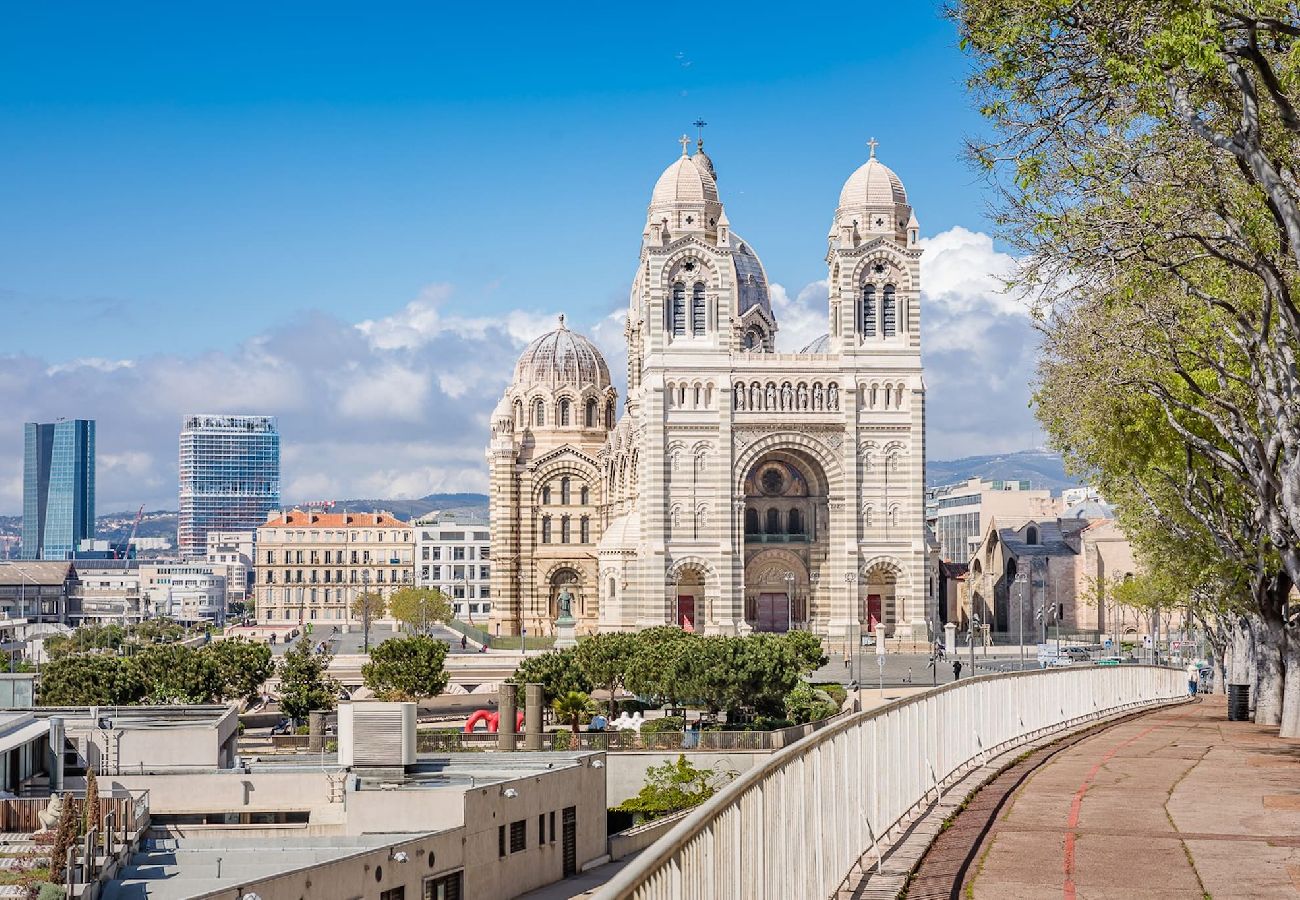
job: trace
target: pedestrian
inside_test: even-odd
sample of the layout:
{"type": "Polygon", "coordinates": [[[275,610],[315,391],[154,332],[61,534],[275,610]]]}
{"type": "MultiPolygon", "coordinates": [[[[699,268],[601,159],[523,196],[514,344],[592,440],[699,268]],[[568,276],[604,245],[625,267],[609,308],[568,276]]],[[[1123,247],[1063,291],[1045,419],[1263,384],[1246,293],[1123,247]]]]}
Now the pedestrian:
{"type": "Polygon", "coordinates": [[[960,659],[955,659],[953,662],[953,666],[954,680],[960,679],[960,677],[962,666],[960,659]]]}
{"type": "Polygon", "coordinates": [[[467,637],[463,634],[460,643],[463,652],[467,649],[467,637]]]}
{"type": "Polygon", "coordinates": [[[1193,662],[1188,664],[1187,671],[1189,694],[1191,696],[1196,696],[1199,688],[1199,667],[1193,662]]]}

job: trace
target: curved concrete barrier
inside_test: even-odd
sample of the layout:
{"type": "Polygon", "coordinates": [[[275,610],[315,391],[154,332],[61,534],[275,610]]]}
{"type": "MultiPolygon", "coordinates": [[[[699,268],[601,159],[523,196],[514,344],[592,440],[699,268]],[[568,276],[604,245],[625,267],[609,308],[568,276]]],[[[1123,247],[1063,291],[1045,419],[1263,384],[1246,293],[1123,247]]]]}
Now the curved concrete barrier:
{"type": "Polygon", "coordinates": [[[1050,732],[1067,728],[1119,711],[1179,699],[1187,692],[1183,670],[1143,666],[1071,668],[984,676],[960,681],[871,711],[852,715],[785,748],[729,784],[636,858],[597,893],[596,898],[771,900],[831,897],[863,855],[908,813],[972,765],[981,763],[992,753],[1050,732]]]}

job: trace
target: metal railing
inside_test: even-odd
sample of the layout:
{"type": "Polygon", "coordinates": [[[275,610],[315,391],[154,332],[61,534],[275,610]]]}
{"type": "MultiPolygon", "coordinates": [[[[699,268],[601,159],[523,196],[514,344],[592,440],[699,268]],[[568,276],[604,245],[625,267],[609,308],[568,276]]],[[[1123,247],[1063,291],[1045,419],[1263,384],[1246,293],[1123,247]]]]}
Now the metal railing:
{"type": "MultiPolygon", "coordinates": [[[[742,731],[678,730],[663,732],[637,732],[630,730],[595,732],[580,731],[576,737],[569,731],[553,731],[542,734],[542,745],[544,750],[685,752],[698,751],[770,751],[786,747],[814,732],[842,720],[843,714],[814,722],[771,731],[742,731]]],[[[417,731],[417,753],[439,753],[496,750],[497,734],[489,732],[451,732],[417,731]]],[[[521,733],[518,738],[521,747],[524,739],[521,733]]]]}
{"type": "Polygon", "coordinates": [[[851,715],[785,749],[738,777],[630,863],[596,894],[596,898],[764,900],[768,898],[826,898],[833,895],[857,863],[909,813],[973,765],[979,765],[999,751],[1039,735],[1125,709],[1175,700],[1186,694],[1185,674],[1180,670],[1143,666],[1077,668],[993,675],[964,680],[867,712],[851,715]]]}

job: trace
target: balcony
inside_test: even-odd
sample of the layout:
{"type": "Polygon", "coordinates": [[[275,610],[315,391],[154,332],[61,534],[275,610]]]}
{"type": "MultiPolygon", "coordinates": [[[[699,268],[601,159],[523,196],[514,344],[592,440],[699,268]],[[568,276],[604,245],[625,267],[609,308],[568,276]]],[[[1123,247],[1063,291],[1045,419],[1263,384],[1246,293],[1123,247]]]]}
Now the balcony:
{"type": "Polygon", "coordinates": [[[787,543],[805,543],[810,542],[811,538],[806,534],[763,534],[747,533],[744,540],[748,543],[770,543],[774,544],[787,543]]]}

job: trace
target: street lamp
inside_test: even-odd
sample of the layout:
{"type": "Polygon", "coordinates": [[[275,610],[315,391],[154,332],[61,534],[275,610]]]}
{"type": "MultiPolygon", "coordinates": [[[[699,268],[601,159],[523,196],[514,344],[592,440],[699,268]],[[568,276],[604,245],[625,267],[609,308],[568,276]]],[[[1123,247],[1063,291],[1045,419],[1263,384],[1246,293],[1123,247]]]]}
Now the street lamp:
{"type": "Polygon", "coordinates": [[[1025,586],[1028,580],[1026,574],[1022,572],[1016,575],[1014,582],[1020,589],[1018,593],[1018,604],[1017,604],[1019,624],[1020,664],[1020,670],[1024,672],[1025,666],[1024,629],[1024,600],[1025,586]]]}
{"type": "Polygon", "coordinates": [[[980,628],[980,617],[972,611],[969,624],[970,628],[968,640],[970,659],[970,677],[974,677],[975,663],[974,645],[976,635],[980,628]]]}
{"type": "Polygon", "coordinates": [[[370,648],[370,606],[369,589],[370,573],[368,569],[362,571],[363,592],[362,597],[363,641],[363,652],[368,655],[370,648]]]}
{"type": "MultiPolygon", "coordinates": [[[[854,618],[858,618],[856,632],[853,637],[853,642],[851,651],[854,665],[854,683],[860,687],[861,679],[860,673],[861,653],[861,631],[862,625],[856,589],[855,585],[858,580],[858,573],[854,571],[844,573],[844,578],[854,612],[854,618]]],[[[855,709],[859,699],[855,698],[855,709]]]]}
{"type": "Polygon", "coordinates": [[[792,630],[793,592],[793,588],[796,578],[793,572],[787,570],[783,577],[787,587],[787,633],[792,630]]]}

